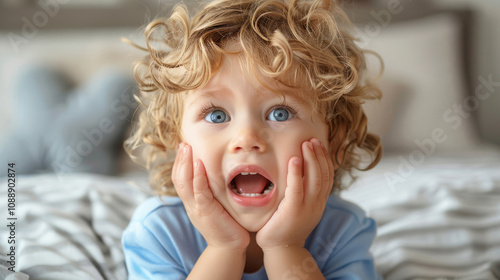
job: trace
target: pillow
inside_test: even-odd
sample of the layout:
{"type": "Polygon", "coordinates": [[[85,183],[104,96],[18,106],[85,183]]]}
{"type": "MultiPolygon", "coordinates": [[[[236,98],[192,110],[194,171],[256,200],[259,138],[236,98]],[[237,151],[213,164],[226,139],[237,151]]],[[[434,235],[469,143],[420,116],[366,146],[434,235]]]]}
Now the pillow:
{"type": "MultiPolygon", "coordinates": [[[[380,32],[371,37],[361,38],[365,48],[373,50],[382,56],[385,66],[383,80],[396,80],[406,86],[401,88],[400,94],[403,98],[400,103],[395,103],[399,107],[391,119],[392,123],[383,137],[383,144],[386,151],[399,151],[407,152],[412,150],[421,149],[422,145],[427,145],[426,153],[427,157],[432,153],[458,151],[476,146],[479,141],[470,118],[461,115],[455,111],[456,107],[464,103],[466,96],[462,61],[460,57],[460,25],[458,19],[447,12],[419,19],[405,22],[397,23],[380,28],[380,32]]],[[[368,56],[368,64],[371,69],[379,64],[368,56]]],[[[378,118],[386,114],[382,107],[378,118]]],[[[381,122],[374,115],[375,122],[381,122]]]]}
{"type": "MultiPolygon", "coordinates": [[[[63,72],[76,85],[84,84],[92,78],[99,69],[110,68],[118,69],[132,73],[134,60],[143,57],[144,52],[121,41],[120,37],[125,37],[142,46],[145,45],[143,32],[139,29],[121,28],[96,28],[56,29],[49,28],[41,30],[32,38],[17,45],[13,44],[9,35],[11,31],[0,31],[0,99],[4,101],[0,103],[0,145],[2,145],[7,137],[6,130],[13,120],[13,116],[19,115],[10,105],[15,96],[11,96],[12,90],[12,80],[19,70],[30,65],[45,65],[63,72]]],[[[13,34],[22,35],[18,31],[13,34]]]]}
{"type": "Polygon", "coordinates": [[[404,101],[405,85],[397,80],[392,80],[385,78],[378,85],[383,94],[382,99],[367,100],[362,106],[367,118],[368,126],[368,130],[380,137],[383,142],[386,137],[386,135],[392,125],[394,118],[398,113],[402,103],[404,101]]]}
{"type": "MultiPolygon", "coordinates": [[[[111,174],[115,171],[117,153],[121,148],[125,130],[130,122],[131,115],[136,106],[132,94],[134,83],[127,75],[115,70],[103,70],[90,79],[88,83],[73,90],[67,78],[53,69],[41,66],[31,66],[20,71],[18,77],[14,79],[12,88],[16,101],[11,131],[0,148],[0,156],[3,160],[16,163],[16,171],[22,174],[46,171],[53,171],[60,175],[70,172],[88,172],[106,174],[111,174]]],[[[0,176],[5,175],[6,170],[1,170],[0,176]]]]}

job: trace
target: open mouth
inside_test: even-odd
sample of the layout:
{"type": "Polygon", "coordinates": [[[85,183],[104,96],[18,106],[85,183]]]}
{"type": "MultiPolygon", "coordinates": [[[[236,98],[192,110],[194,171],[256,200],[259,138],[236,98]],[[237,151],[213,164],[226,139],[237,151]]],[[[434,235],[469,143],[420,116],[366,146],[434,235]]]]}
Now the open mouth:
{"type": "Polygon", "coordinates": [[[256,172],[241,172],[232,179],[230,183],[230,187],[232,192],[239,196],[250,197],[263,197],[270,193],[274,187],[274,184],[269,180],[256,172]]]}

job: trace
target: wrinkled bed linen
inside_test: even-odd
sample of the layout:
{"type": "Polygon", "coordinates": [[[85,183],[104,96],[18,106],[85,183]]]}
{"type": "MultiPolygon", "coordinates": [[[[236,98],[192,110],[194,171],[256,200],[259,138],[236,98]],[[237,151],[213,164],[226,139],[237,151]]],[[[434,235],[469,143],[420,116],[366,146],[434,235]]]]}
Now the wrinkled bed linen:
{"type": "MultiPolygon", "coordinates": [[[[15,279],[38,279],[126,279],[127,275],[121,244],[121,235],[138,203],[147,197],[142,191],[140,183],[135,184],[133,180],[89,174],[68,174],[61,176],[46,174],[44,175],[17,176],[16,232],[17,258],[16,269],[17,273],[10,275],[6,258],[8,232],[3,226],[0,232],[0,254],[1,263],[0,278],[15,279]]],[[[1,199],[0,208],[6,210],[6,199],[1,199]]]]}
{"type": "MultiPolygon", "coordinates": [[[[389,185],[386,175],[390,172],[397,174],[401,161],[398,156],[386,156],[377,168],[363,173],[351,188],[343,193],[343,197],[360,205],[378,223],[378,233],[372,247],[377,269],[387,280],[404,279],[495,279],[489,270],[490,263],[500,259],[500,155],[499,151],[448,156],[432,156],[406,174],[403,181],[393,186],[389,185]]],[[[67,174],[61,177],[54,175],[43,174],[17,177],[17,219],[16,237],[17,253],[16,274],[8,273],[6,260],[8,230],[5,226],[0,227],[0,279],[21,280],[30,279],[126,279],[127,275],[120,239],[136,206],[147,197],[147,179],[143,177],[112,177],[90,174],[67,174]]],[[[6,221],[7,199],[1,199],[0,204],[3,213],[3,221],[6,221]]]]}
{"type": "Polygon", "coordinates": [[[399,156],[387,156],[378,168],[368,172],[355,183],[350,190],[343,193],[343,197],[359,204],[378,222],[378,232],[372,250],[378,271],[388,280],[397,279],[495,279],[490,270],[490,263],[500,260],[500,154],[496,151],[463,153],[458,155],[433,156],[414,168],[412,173],[408,167],[399,172],[403,161],[399,156]],[[395,174],[407,174],[403,181],[393,186],[387,178],[395,174]]]}

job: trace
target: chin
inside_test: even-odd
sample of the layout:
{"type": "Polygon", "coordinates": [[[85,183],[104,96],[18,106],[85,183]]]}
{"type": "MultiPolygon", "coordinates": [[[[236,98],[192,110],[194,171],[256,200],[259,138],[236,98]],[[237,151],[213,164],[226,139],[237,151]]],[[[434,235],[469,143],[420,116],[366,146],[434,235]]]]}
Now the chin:
{"type": "Polygon", "coordinates": [[[247,231],[251,233],[255,233],[259,231],[263,226],[264,225],[252,225],[248,226],[243,226],[247,231]]]}
{"type": "Polygon", "coordinates": [[[256,219],[242,219],[239,221],[238,221],[241,226],[249,232],[257,232],[266,224],[270,217],[266,218],[260,217],[256,219]]]}

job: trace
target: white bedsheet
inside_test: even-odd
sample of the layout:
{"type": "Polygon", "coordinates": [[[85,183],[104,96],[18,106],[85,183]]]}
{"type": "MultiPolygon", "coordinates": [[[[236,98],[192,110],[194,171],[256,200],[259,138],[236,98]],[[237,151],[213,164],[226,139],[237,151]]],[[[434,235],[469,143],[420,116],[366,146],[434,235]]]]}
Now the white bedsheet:
{"type": "MultiPolygon", "coordinates": [[[[494,279],[489,270],[490,262],[500,259],[500,154],[496,149],[449,156],[431,156],[411,172],[406,172],[402,182],[391,187],[386,178],[388,171],[398,175],[402,160],[397,156],[386,156],[378,167],[365,173],[343,196],[364,208],[378,222],[378,234],[372,248],[378,270],[387,279],[494,279]]],[[[16,274],[9,274],[6,261],[8,249],[8,227],[0,226],[0,279],[40,279],[126,279],[126,270],[120,242],[121,235],[136,207],[147,195],[138,189],[147,189],[147,179],[143,177],[112,177],[89,174],[68,174],[61,178],[48,174],[17,177],[16,230],[16,274]]],[[[0,206],[3,222],[7,221],[6,187],[1,187],[3,192],[0,206]]],[[[0,180],[6,184],[6,177],[0,180]]]]}
{"type": "MultiPolygon", "coordinates": [[[[16,242],[16,274],[11,274],[7,269],[10,265],[6,263],[9,231],[3,226],[0,231],[0,268],[0,279],[29,279],[57,279],[126,279],[127,274],[120,242],[122,233],[136,207],[146,196],[130,178],[109,177],[91,174],[67,174],[61,177],[50,174],[42,175],[18,176],[16,190],[16,217],[17,217],[15,234],[16,242]]],[[[3,214],[7,212],[6,199],[1,199],[0,206],[3,214]]],[[[146,179],[138,179],[137,184],[145,183],[146,179]]],[[[2,221],[8,221],[4,214],[2,221]]]]}
{"type": "Polygon", "coordinates": [[[361,175],[360,179],[347,191],[342,194],[343,197],[360,205],[378,222],[378,233],[372,248],[378,271],[387,279],[495,279],[490,270],[490,264],[494,261],[500,261],[500,153],[496,150],[487,149],[446,156],[432,156],[414,165],[413,171],[408,165],[409,157],[393,156],[386,156],[378,167],[361,175]],[[403,179],[395,185],[393,179],[396,175],[403,179]]]}

